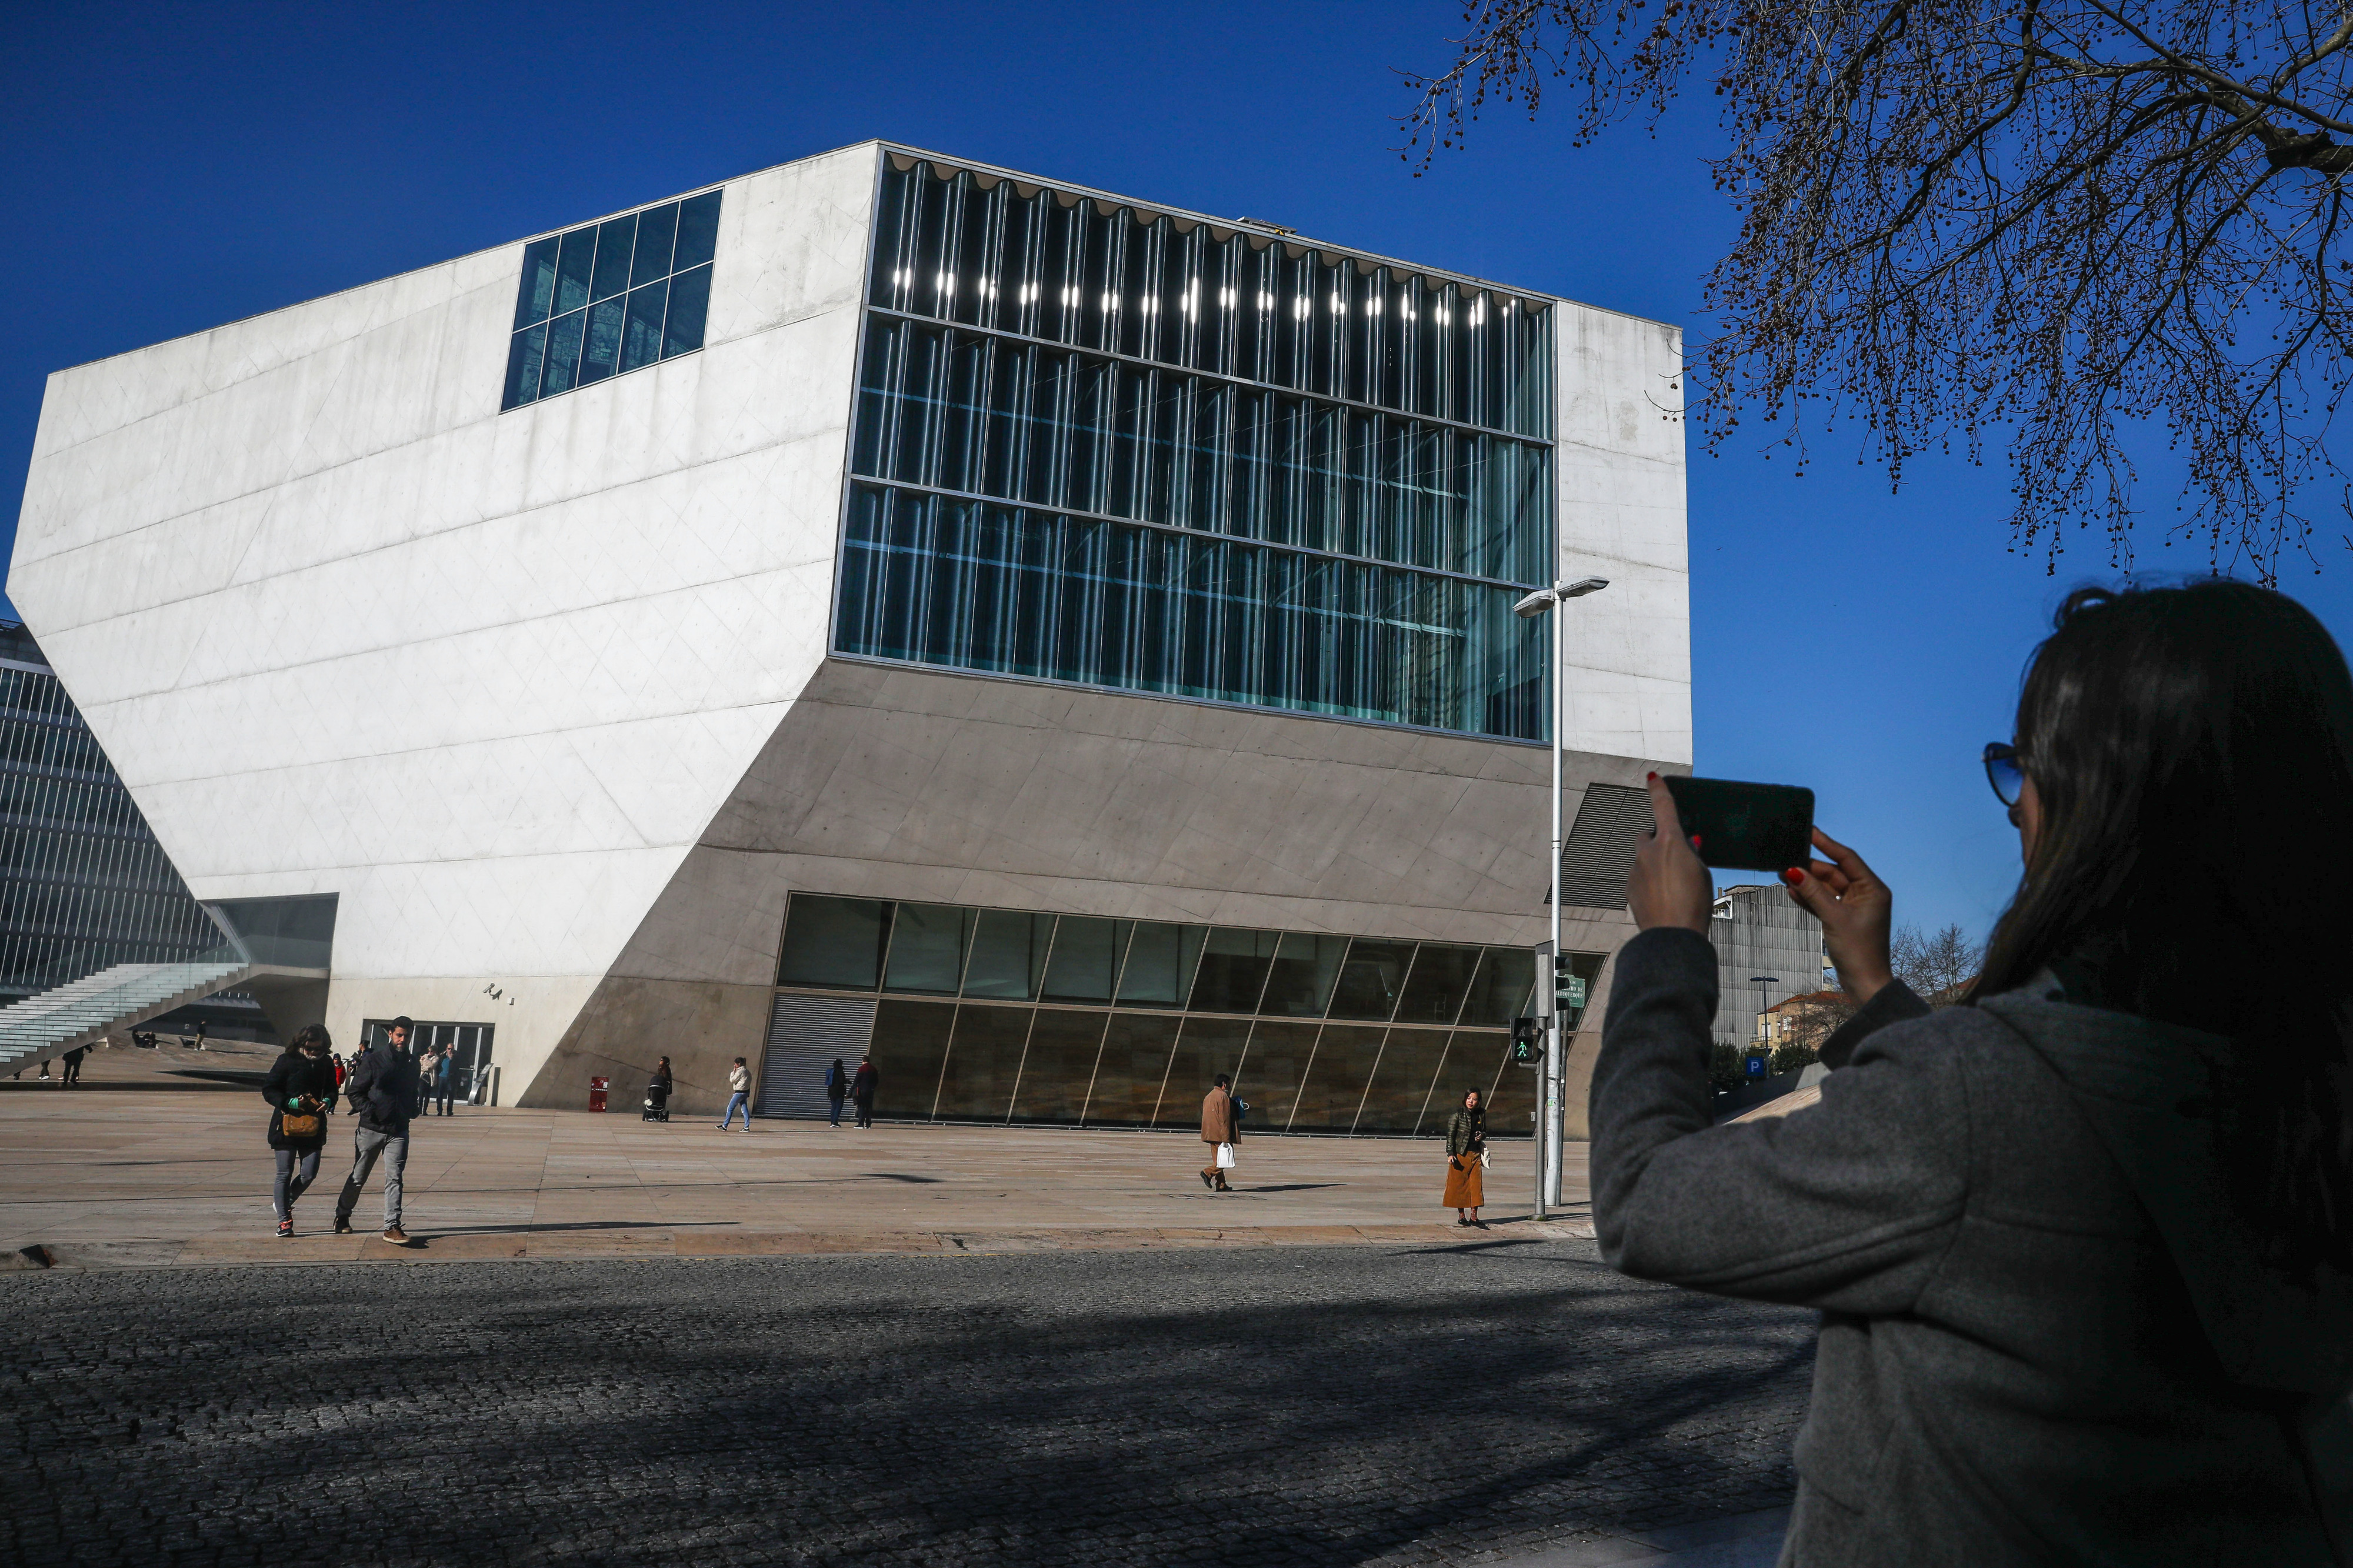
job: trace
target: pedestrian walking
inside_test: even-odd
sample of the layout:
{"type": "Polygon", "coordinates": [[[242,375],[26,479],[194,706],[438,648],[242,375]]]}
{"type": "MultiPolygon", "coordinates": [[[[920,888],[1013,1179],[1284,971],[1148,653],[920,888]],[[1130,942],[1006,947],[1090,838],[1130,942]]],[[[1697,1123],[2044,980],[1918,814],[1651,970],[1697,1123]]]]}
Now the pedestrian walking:
{"type": "Polygon", "coordinates": [[[1796,1440],[1798,1487],[1781,1561],[1862,1565],[2042,1563],[2343,1564],[2353,1546],[2353,967],[2344,961],[2340,906],[2353,865],[2353,676],[2321,623],[2283,595],[2212,580],[2187,587],[2071,594],[2028,668],[2011,739],[1985,748],[1987,773],[2020,836],[2023,876],[1959,1005],[1935,1010],[1892,975],[1892,892],[1854,850],[1815,831],[1819,858],[1783,874],[1861,1011],[1825,1042],[1820,1102],[1775,1121],[1713,1126],[1705,1076],[1719,974],[1708,933],[1714,884],[1658,777],[1628,889],[1638,932],[1620,951],[1591,1095],[1593,1212],[1605,1260],[1630,1275],[1820,1310],[1811,1413],[1796,1440]]]}
{"type": "Polygon", "coordinates": [[[729,1076],[731,1097],[719,1129],[725,1132],[739,1109],[743,1112],[744,1131],[747,1134],[751,1131],[749,1111],[751,1076],[744,1057],[736,1057],[729,1076]]]}
{"type": "Polygon", "coordinates": [[[650,1121],[668,1121],[667,1101],[673,1090],[674,1081],[670,1058],[664,1056],[659,1058],[648,1084],[643,1115],[641,1120],[650,1121]]]}
{"type": "Polygon", "coordinates": [[[436,1073],[441,1060],[440,1049],[437,1045],[427,1047],[417,1058],[417,1101],[415,1111],[416,1116],[423,1116],[429,1113],[436,1073]]]}
{"type": "Polygon", "coordinates": [[[312,1024],[301,1029],[270,1068],[261,1093],[272,1109],[267,1131],[276,1166],[273,1204],[278,1237],[287,1239],[294,1235],[291,1215],[292,1205],[315,1181],[327,1136],[327,1120],[338,1097],[330,1038],[322,1026],[312,1024]]]}
{"type": "Polygon", "coordinates": [[[1202,1109],[1201,1139],[1211,1147],[1211,1163],[1200,1172],[1205,1186],[1219,1192],[1231,1191],[1226,1173],[1236,1165],[1239,1128],[1235,1101],[1230,1092],[1231,1075],[1219,1073],[1205,1097],[1202,1109]]]}
{"type": "Polygon", "coordinates": [[[830,1126],[839,1129],[844,1100],[849,1088],[849,1076],[845,1068],[843,1058],[836,1058],[826,1074],[825,1088],[830,1107],[830,1126]]]}
{"type": "Polygon", "coordinates": [[[83,1060],[91,1047],[87,1045],[64,1052],[62,1058],[63,1070],[61,1081],[62,1085],[73,1085],[80,1082],[83,1060]]]}
{"type": "Polygon", "coordinates": [[[354,1163],[338,1198],[334,1228],[339,1235],[352,1231],[351,1216],[365,1183],[381,1158],[385,1170],[383,1191],[385,1216],[384,1241],[406,1247],[411,1239],[402,1227],[404,1170],[409,1146],[409,1123],[417,1100],[417,1065],[406,1049],[413,1025],[405,1016],[388,1025],[384,1039],[361,1055],[345,1088],[360,1119],[354,1133],[354,1163]]]}
{"type": "Polygon", "coordinates": [[[1481,1091],[1474,1088],[1466,1091],[1461,1107],[1451,1116],[1446,1135],[1448,1167],[1442,1203],[1458,1210],[1458,1226],[1486,1228],[1485,1223],[1478,1217],[1478,1210],[1483,1205],[1484,1114],[1481,1091]]]}
{"type": "Polygon", "coordinates": [[[436,1067],[433,1081],[433,1097],[439,1115],[446,1117],[453,1114],[452,1102],[457,1073],[455,1047],[443,1048],[436,1067]]]}
{"type": "Polygon", "coordinates": [[[872,1124],[872,1109],[879,1083],[879,1074],[869,1057],[862,1055],[860,1064],[852,1079],[850,1096],[856,1107],[856,1125],[860,1128],[871,1128],[872,1124]]]}

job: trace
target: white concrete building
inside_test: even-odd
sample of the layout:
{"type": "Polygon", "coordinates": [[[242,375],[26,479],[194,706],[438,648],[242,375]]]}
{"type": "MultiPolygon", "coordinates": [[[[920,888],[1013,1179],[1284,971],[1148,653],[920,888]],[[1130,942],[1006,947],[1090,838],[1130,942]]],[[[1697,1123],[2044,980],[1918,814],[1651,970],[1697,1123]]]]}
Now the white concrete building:
{"type": "MultiPolygon", "coordinates": [[[[1134,1123],[1190,1116],[1206,1070],[1238,1070],[1257,1126],[1409,1131],[1430,1096],[1472,1079],[1528,1098],[1492,1058],[1545,931],[1547,632],[1508,605],[1554,574],[1607,575],[1612,587],[1572,605],[1560,713],[1589,898],[1621,905],[1627,790],[1691,758],[1680,338],[1674,328],[1332,245],[872,142],[54,374],[46,394],[8,590],[191,889],[206,901],[334,896],[331,979],[315,1006],[339,1041],[391,1015],[476,1026],[511,1102],[582,1105],[593,1073],[629,1091],[666,1052],[688,1109],[716,1108],[733,1056],[763,1067],[769,1111],[818,1109],[821,1063],[875,1050],[884,1114],[1134,1123]]],[[[1570,907],[1567,945],[1599,963],[1629,930],[1622,909],[1570,907]]]]}

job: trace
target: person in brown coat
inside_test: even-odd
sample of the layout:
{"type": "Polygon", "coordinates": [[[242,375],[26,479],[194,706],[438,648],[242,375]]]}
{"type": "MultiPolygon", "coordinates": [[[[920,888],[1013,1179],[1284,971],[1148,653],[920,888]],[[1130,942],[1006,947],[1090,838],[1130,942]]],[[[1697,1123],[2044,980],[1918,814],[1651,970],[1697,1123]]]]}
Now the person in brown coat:
{"type": "Polygon", "coordinates": [[[1237,1141],[1238,1130],[1234,1103],[1229,1091],[1230,1075],[1221,1073],[1217,1076],[1214,1085],[1205,1097],[1202,1110],[1201,1135],[1204,1142],[1211,1146],[1211,1163],[1200,1173],[1205,1185],[1214,1191],[1230,1191],[1224,1171],[1217,1165],[1216,1157],[1217,1146],[1232,1144],[1237,1141]]]}

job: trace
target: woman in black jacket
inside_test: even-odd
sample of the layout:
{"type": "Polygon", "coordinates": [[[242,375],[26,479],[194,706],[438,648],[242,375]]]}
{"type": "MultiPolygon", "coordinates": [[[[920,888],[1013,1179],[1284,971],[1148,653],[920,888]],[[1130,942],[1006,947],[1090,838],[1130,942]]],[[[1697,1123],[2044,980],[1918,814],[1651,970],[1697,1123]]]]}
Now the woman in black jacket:
{"type": "Polygon", "coordinates": [[[1862,1011],[1824,1046],[1820,1101],[1781,1119],[1712,1127],[1706,1074],[1717,972],[1707,931],[1712,884],[1654,774],[1655,832],[1639,850],[1629,895],[1641,932],[1620,952],[1590,1103],[1595,1216],[1606,1258],[1631,1275],[1822,1310],[1811,1411],[1795,1446],[1799,1484],[1784,1564],[2353,1563],[2353,982],[2338,908],[2353,878],[2353,679],[2324,627],[2289,599],[2219,581],[2182,589],[2072,595],[2029,670],[2012,742],[1987,747],[1988,773],[2020,831],[2025,876],[1962,1005],[1933,1011],[1890,974],[1890,893],[1855,853],[1816,833],[1827,858],[1784,872],[1862,1011]]]}
{"type": "Polygon", "coordinates": [[[667,1101],[673,1090],[674,1082],[670,1060],[667,1056],[662,1056],[650,1077],[647,1090],[647,1104],[643,1121],[668,1121],[667,1101]]]}
{"type": "Polygon", "coordinates": [[[291,1205],[314,1181],[326,1137],[326,1121],[338,1094],[328,1034],[320,1025],[311,1025],[301,1030],[272,1067],[261,1092],[272,1109],[267,1135],[276,1161],[274,1200],[278,1236],[292,1237],[291,1205]]]}

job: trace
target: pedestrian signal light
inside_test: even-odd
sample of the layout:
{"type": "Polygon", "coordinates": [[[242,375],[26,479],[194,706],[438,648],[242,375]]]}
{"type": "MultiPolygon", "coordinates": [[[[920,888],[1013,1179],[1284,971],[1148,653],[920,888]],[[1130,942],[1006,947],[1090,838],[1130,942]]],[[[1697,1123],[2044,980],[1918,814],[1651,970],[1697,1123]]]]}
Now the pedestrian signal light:
{"type": "Polygon", "coordinates": [[[1533,1017],[1514,1018],[1513,1026],[1511,1059],[1514,1066],[1535,1067],[1541,1064],[1543,1054],[1541,1028],[1538,1020],[1533,1017]]]}

